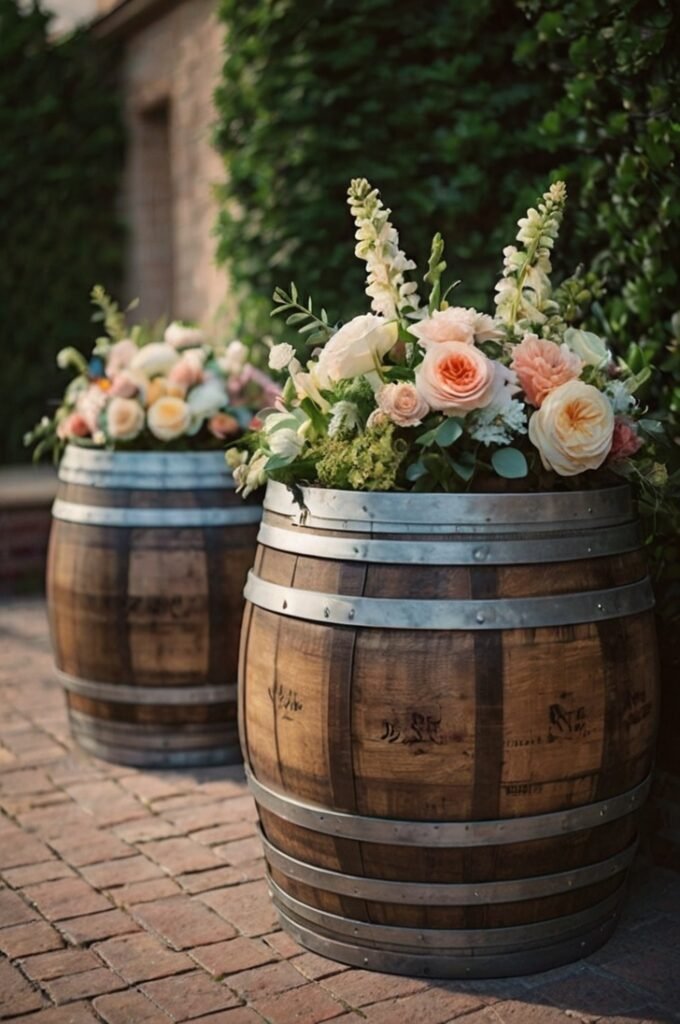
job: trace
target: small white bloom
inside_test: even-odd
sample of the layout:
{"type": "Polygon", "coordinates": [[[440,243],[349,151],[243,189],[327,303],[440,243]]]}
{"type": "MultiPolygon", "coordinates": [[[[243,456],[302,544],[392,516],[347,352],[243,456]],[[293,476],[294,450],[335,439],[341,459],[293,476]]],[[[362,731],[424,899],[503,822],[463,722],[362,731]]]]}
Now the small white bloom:
{"type": "Polygon", "coordinates": [[[609,361],[611,357],[605,342],[594,333],[570,328],[564,332],[564,341],[572,351],[576,353],[586,364],[599,368],[605,366],[609,361]]]}
{"type": "Polygon", "coordinates": [[[220,368],[226,376],[238,376],[244,368],[248,360],[248,356],[249,352],[247,346],[239,340],[234,340],[227,345],[223,355],[220,356],[217,361],[220,368]]]}
{"type": "Polygon", "coordinates": [[[511,399],[502,406],[490,405],[476,412],[469,420],[469,432],[474,439],[488,446],[494,444],[504,445],[511,443],[515,434],[525,434],[527,430],[527,420],[525,407],[523,403],[515,399],[511,399]]]}
{"type": "Polygon", "coordinates": [[[381,409],[377,408],[372,411],[367,420],[366,427],[369,430],[375,429],[384,426],[390,422],[388,415],[381,409]]]}
{"type": "Polygon", "coordinates": [[[360,423],[357,405],[349,401],[342,400],[336,403],[331,409],[331,417],[328,429],[328,435],[332,437],[341,432],[354,432],[359,427],[360,423]]]}
{"type": "Polygon", "coordinates": [[[160,375],[166,375],[179,358],[177,351],[169,343],[155,342],[144,346],[140,349],[129,364],[130,369],[139,370],[150,378],[160,375]]]}
{"type": "Polygon", "coordinates": [[[272,346],[269,354],[268,365],[270,369],[277,371],[284,371],[295,357],[295,351],[292,345],[284,342],[272,346]]]}
{"type": "Polygon", "coordinates": [[[625,382],[621,380],[613,379],[606,384],[605,393],[607,397],[611,402],[614,413],[619,414],[628,414],[637,404],[633,395],[629,392],[625,382]]]}
{"type": "Polygon", "coordinates": [[[204,332],[198,328],[186,326],[177,321],[173,321],[166,329],[164,335],[164,341],[176,349],[200,346],[204,340],[204,332]]]}

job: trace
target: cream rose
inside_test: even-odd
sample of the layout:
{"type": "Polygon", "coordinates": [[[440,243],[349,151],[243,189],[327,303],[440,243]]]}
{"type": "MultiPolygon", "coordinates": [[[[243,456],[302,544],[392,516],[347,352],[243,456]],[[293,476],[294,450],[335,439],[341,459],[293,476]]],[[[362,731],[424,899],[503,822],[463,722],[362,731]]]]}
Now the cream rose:
{"type": "Polygon", "coordinates": [[[132,440],[138,436],[144,425],[144,410],[138,401],[130,398],[113,397],[107,408],[106,419],[106,432],[109,437],[115,440],[126,441],[132,440]]]}
{"type": "Polygon", "coordinates": [[[318,381],[335,381],[357,377],[375,370],[385,356],[397,341],[398,329],[396,323],[388,322],[382,317],[371,314],[356,317],[343,326],[326,344],[321,353],[318,364],[318,381]]]}
{"type": "Polygon", "coordinates": [[[177,351],[169,343],[155,342],[144,346],[140,349],[130,363],[130,369],[142,371],[149,378],[159,375],[166,375],[179,358],[177,351]]]}
{"type": "Polygon", "coordinates": [[[610,354],[604,341],[594,333],[580,330],[574,328],[570,328],[564,332],[564,341],[570,350],[576,354],[586,365],[591,365],[595,367],[602,367],[609,362],[610,354]]]}
{"type": "Polygon", "coordinates": [[[579,380],[574,380],[559,386],[546,397],[541,406],[530,419],[528,432],[530,440],[538,450],[544,467],[553,470],[561,476],[572,476],[587,470],[597,469],[603,464],[611,448],[614,428],[614,414],[610,403],[598,389],[579,380]]]}
{"type": "Polygon", "coordinates": [[[428,404],[412,383],[405,381],[383,385],[379,390],[376,396],[378,407],[391,421],[399,426],[405,427],[418,426],[430,411],[428,404]]]}
{"type": "Polygon", "coordinates": [[[191,422],[191,413],[186,402],[179,398],[168,396],[160,397],[147,411],[147,421],[150,431],[159,439],[163,441],[170,441],[180,436],[186,432],[191,422]]]}
{"type": "Polygon", "coordinates": [[[463,342],[443,342],[428,348],[421,364],[417,367],[415,384],[419,393],[431,409],[442,411],[450,415],[463,415],[474,409],[482,408],[489,404],[495,392],[496,380],[495,365],[478,348],[463,342]]]}
{"type": "Polygon", "coordinates": [[[174,320],[166,329],[164,335],[164,342],[176,349],[199,346],[204,342],[204,332],[198,328],[186,326],[174,320]]]}

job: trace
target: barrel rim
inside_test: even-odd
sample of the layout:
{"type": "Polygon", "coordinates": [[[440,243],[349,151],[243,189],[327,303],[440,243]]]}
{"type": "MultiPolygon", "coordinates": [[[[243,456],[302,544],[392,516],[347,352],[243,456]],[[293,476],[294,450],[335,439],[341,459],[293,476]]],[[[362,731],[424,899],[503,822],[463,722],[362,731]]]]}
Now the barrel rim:
{"type": "Polygon", "coordinates": [[[124,488],[145,490],[156,489],[178,490],[220,488],[233,490],[235,486],[231,469],[227,464],[223,450],[210,451],[165,452],[161,451],[126,452],[89,448],[68,444],[59,465],[58,476],[60,482],[115,489],[124,488]]]}
{"type": "Polygon", "coordinates": [[[296,519],[302,524],[337,529],[350,529],[349,523],[371,523],[374,529],[380,530],[380,524],[389,524],[391,529],[398,530],[413,524],[446,524],[451,528],[460,523],[477,524],[481,526],[504,524],[569,523],[576,521],[593,523],[601,526],[634,520],[631,488],[625,481],[591,490],[453,494],[401,492],[360,492],[310,487],[300,487],[302,506],[296,502],[291,490],[281,483],[269,480],[264,498],[264,509],[296,519]]]}
{"type": "Polygon", "coordinates": [[[81,525],[126,528],[200,528],[226,526],[255,525],[261,521],[262,510],[260,505],[246,504],[221,507],[203,507],[163,508],[159,507],[139,508],[120,506],[89,505],[81,502],[71,502],[57,497],[52,506],[52,519],[81,525]]]}

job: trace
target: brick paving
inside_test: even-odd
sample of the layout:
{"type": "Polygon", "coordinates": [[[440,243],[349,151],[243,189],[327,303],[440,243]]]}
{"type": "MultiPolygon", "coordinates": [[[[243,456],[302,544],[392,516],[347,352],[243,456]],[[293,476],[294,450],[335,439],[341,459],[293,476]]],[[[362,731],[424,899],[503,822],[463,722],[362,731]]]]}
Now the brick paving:
{"type": "Polygon", "coordinates": [[[302,949],[278,928],[267,890],[254,824],[254,807],[238,767],[159,772],[109,765],[80,753],[70,739],[61,691],[53,676],[43,603],[29,600],[0,604],[0,1019],[31,1024],[264,1024],[400,1024],[417,1020],[419,1024],[569,1024],[598,1021],[609,1024],[669,1024],[680,1021],[680,876],[638,859],[622,926],[609,944],[586,961],[536,976],[487,983],[422,981],[348,969],[302,949]]]}

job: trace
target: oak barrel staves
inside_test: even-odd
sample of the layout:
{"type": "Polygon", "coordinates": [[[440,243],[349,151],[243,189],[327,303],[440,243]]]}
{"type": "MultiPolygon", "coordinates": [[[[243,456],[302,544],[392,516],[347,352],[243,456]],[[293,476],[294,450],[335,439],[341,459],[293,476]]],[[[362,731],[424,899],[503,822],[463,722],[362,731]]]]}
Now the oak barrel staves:
{"type": "Polygon", "coordinates": [[[305,488],[301,510],[281,485],[268,485],[255,569],[250,573],[241,643],[240,720],[242,746],[258,807],[272,892],[284,926],[304,945],[337,960],[380,970],[436,976],[497,976],[542,970],[580,957],[603,943],[615,925],[636,840],[636,814],[648,791],[657,714],[657,672],[651,592],[627,486],[555,494],[460,495],[361,494],[305,488]]]}
{"type": "Polygon", "coordinates": [[[119,453],[68,447],[61,463],[48,558],[47,597],[55,661],[65,689],[72,732],[82,747],[99,756],[125,764],[161,767],[226,763],[240,760],[236,715],[236,677],[243,585],[254,554],[260,506],[240,501],[221,452],[173,453],[119,453]]]}

